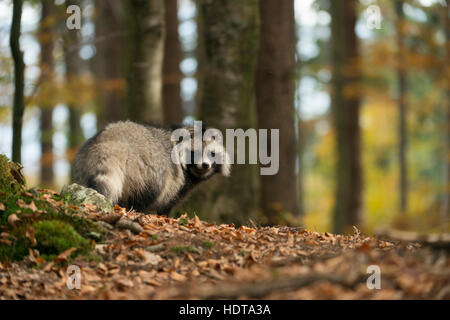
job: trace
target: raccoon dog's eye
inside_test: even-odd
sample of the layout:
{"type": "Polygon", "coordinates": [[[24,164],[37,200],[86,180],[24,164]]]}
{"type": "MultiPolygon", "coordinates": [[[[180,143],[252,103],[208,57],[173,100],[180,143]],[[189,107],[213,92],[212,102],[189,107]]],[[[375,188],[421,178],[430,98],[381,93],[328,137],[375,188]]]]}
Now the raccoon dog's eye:
{"type": "Polygon", "coordinates": [[[211,157],[215,157],[216,153],[212,151],[210,154],[211,154],[211,157]]]}

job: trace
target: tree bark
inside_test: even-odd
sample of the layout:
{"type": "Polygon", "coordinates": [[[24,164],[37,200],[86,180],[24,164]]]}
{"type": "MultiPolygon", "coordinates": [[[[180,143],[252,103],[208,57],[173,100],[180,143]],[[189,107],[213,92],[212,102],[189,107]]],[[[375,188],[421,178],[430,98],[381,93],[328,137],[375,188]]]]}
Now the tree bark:
{"type": "MultiPolygon", "coordinates": [[[[69,88],[75,88],[75,84],[79,81],[82,72],[83,64],[79,54],[79,49],[81,41],[81,34],[79,30],[75,29],[76,30],[65,30],[64,43],[64,55],[66,70],[66,82],[69,88]]],[[[69,111],[69,137],[67,155],[69,161],[71,164],[78,149],[84,141],[84,137],[80,122],[83,106],[78,103],[76,97],[69,99],[67,104],[69,111]]],[[[80,5],[80,0],[66,0],[66,7],[73,5],[80,5]]]]}
{"type": "Polygon", "coordinates": [[[94,59],[94,70],[96,74],[99,95],[98,128],[102,128],[109,123],[125,119],[126,115],[125,108],[125,88],[126,84],[125,77],[125,53],[124,51],[126,35],[124,20],[124,8],[121,1],[117,0],[103,0],[99,1],[95,1],[95,32],[97,41],[96,46],[96,55],[94,59]]]}
{"type": "Polygon", "coordinates": [[[45,93],[40,100],[41,104],[40,130],[41,132],[41,148],[40,173],[41,185],[51,187],[54,181],[54,176],[53,129],[52,117],[54,106],[52,96],[51,96],[55,65],[53,53],[54,47],[54,24],[52,20],[55,15],[55,6],[53,1],[42,1],[42,8],[40,24],[40,31],[39,36],[41,48],[40,67],[42,85],[40,90],[45,93]]]}
{"type": "Polygon", "coordinates": [[[261,21],[259,53],[256,80],[256,97],[259,129],[280,129],[279,144],[279,172],[275,175],[261,175],[261,208],[266,215],[270,224],[280,223],[280,217],[283,212],[289,212],[296,215],[298,211],[295,168],[297,153],[296,139],[294,126],[295,62],[295,29],[294,4],[292,0],[279,1],[265,0],[260,0],[260,17],[261,21]]]}
{"type": "Polygon", "coordinates": [[[405,65],[403,62],[406,57],[405,55],[403,26],[404,20],[403,5],[403,1],[397,0],[394,3],[397,16],[396,26],[397,30],[397,60],[398,102],[399,116],[398,120],[399,140],[399,167],[400,171],[399,182],[400,204],[399,208],[401,214],[406,214],[407,210],[407,197],[408,193],[407,174],[407,121],[407,104],[406,106],[407,75],[405,65]]]}
{"type": "Polygon", "coordinates": [[[303,217],[305,213],[304,208],[304,183],[303,164],[302,160],[305,152],[307,135],[304,129],[302,120],[299,117],[297,120],[297,132],[298,130],[297,139],[298,157],[298,161],[297,186],[298,212],[298,217],[303,217]]]}
{"type": "Polygon", "coordinates": [[[128,41],[127,46],[128,53],[127,62],[127,86],[128,118],[135,121],[157,124],[163,124],[162,97],[162,68],[164,48],[164,5],[163,0],[125,0],[128,33],[127,38],[128,41]]]}
{"type": "Polygon", "coordinates": [[[162,96],[163,106],[164,122],[166,125],[177,124],[181,123],[183,119],[183,111],[181,98],[180,85],[182,74],[180,70],[180,65],[182,53],[178,32],[178,28],[179,24],[178,19],[178,11],[177,0],[165,0],[165,23],[166,29],[164,47],[163,70],[163,91],[162,96]]]}
{"type": "Polygon", "coordinates": [[[352,0],[331,0],[332,32],[333,87],[332,102],[336,138],[337,156],[336,176],[337,174],[336,200],[334,212],[334,233],[344,233],[348,228],[361,222],[361,194],[362,184],[359,117],[360,91],[358,86],[360,78],[358,43],[355,31],[357,16],[356,10],[357,0],[352,0]]]}
{"type": "Polygon", "coordinates": [[[24,71],[25,67],[23,59],[23,53],[21,50],[19,40],[21,33],[21,23],[23,0],[13,0],[13,14],[10,35],[10,46],[14,64],[14,89],[13,112],[13,131],[12,154],[12,161],[20,163],[21,161],[22,131],[24,108],[25,108],[24,101],[24,71]]]}
{"type": "MultiPolygon", "coordinates": [[[[225,129],[241,128],[245,129],[255,127],[255,113],[253,80],[255,72],[258,34],[257,13],[257,0],[220,0],[214,1],[200,0],[197,2],[199,19],[202,25],[197,29],[201,31],[199,36],[201,44],[202,70],[201,80],[202,94],[197,112],[198,118],[208,125],[222,130],[225,140],[225,129]]],[[[232,222],[240,224],[247,223],[249,217],[255,213],[257,208],[258,188],[257,167],[253,165],[240,165],[234,164],[230,178],[216,177],[205,183],[197,190],[183,207],[189,211],[217,222],[232,222]]]]}
{"type": "Polygon", "coordinates": [[[448,72],[450,69],[450,24],[449,20],[450,8],[450,1],[446,0],[446,9],[444,12],[444,23],[446,39],[445,50],[445,61],[444,65],[445,69],[444,74],[446,78],[445,82],[446,86],[444,94],[446,100],[444,112],[446,112],[446,120],[444,136],[444,171],[443,175],[444,179],[442,197],[440,214],[442,222],[447,222],[450,215],[450,142],[450,84],[448,72]]]}

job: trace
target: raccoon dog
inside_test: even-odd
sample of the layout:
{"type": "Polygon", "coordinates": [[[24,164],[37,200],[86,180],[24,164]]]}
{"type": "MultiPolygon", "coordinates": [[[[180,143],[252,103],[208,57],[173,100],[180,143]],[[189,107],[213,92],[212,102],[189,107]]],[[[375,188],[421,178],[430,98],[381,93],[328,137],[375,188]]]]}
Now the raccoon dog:
{"type": "Polygon", "coordinates": [[[144,212],[156,212],[160,214],[169,214],[172,208],[194,187],[202,181],[209,179],[216,173],[220,173],[225,176],[230,176],[230,164],[221,140],[211,138],[197,139],[191,139],[198,130],[193,127],[187,127],[183,129],[182,134],[177,136],[176,142],[172,136],[173,130],[169,130],[137,124],[130,121],[112,123],[91,138],[81,147],[74,161],[74,182],[92,188],[105,196],[114,204],[144,212]],[[196,161],[190,161],[194,156],[196,161]]]}

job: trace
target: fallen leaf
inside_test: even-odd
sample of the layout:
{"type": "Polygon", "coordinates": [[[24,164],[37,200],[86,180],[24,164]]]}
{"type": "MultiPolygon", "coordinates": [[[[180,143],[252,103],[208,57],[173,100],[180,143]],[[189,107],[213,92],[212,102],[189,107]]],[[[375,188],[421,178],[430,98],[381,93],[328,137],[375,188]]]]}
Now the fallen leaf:
{"type": "Polygon", "coordinates": [[[54,261],[53,263],[52,261],[48,263],[43,269],[44,272],[48,272],[51,271],[51,270],[54,265],[54,261]]]}
{"type": "Polygon", "coordinates": [[[170,275],[173,280],[178,281],[185,281],[187,280],[186,276],[185,276],[174,271],[173,270],[170,275]]]}
{"type": "Polygon", "coordinates": [[[33,247],[37,245],[37,241],[35,237],[35,233],[34,230],[31,226],[28,226],[25,234],[26,236],[30,241],[33,247]]]}
{"type": "Polygon", "coordinates": [[[17,204],[20,208],[25,209],[29,209],[33,211],[34,212],[36,212],[38,209],[33,200],[29,205],[22,199],[18,199],[17,202],[17,204]]]}
{"type": "Polygon", "coordinates": [[[202,223],[198,216],[196,214],[194,217],[194,226],[198,228],[201,228],[202,227],[202,223]]]}
{"type": "Polygon", "coordinates": [[[74,247],[67,250],[66,250],[58,255],[54,260],[57,263],[65,261],[68,261],[69,258],[73,251],[74,253],[74,251],[78,249],[74,247]]]}
{"type": "Polygon", "coordinates": [[[20,217],[19,219],[16,214],[13,214],[9,215],[9,216],[7,220],[10,225],[13,226],[19,221],[20,221],[20,217]]]}

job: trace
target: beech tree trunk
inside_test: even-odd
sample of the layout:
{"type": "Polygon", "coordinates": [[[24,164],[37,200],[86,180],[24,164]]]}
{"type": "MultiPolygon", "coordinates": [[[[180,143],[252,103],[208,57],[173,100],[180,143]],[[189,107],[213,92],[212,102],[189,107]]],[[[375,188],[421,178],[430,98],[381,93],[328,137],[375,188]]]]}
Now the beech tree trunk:
{"type": "Polygon", "coordinates": [[[126,14],[127,18],[126,25],[128,30],[127,39],[127,86],[128,118],[136,121],[157,124],[163,124],[162,97],[162,69],[164,49],[164,4],[163,0],[125,0],[126,14]]]}
{"type": "Polygon", "coordinates": [[[124,8],[123,3],[119,0],[101,0],[95,2],[95,23],[96,45],[96,54],[94,62],[94,70],[97,78],[99,97],[98,123],[97,127],[100,129],[109,123],[125,119],[126,115],[125,94],[126,81],[125,80],[125,46],[127,34],[125,30],[124,13],[124,8]]]}
{"type": "Polygon", "coordinates": [[[40,24],[39,37],[41,48],[40,66],[41,74],[41,89],[44,93],[43,97],[40,99],[41,103],[40,107],[41,109],[40,125],[41,139],[41,148],[40,173],[41,185],[49,187],[54,183],[54,176],[53,129],[52,117],[54,107],[51,94],[54,74],[54,69],[55,65],[53,53],[54,47],[54,23],[52,19],[55,17],[55,6],[53,1],[47,0],[42,2],[42,8],[40,24]]]}
{"type": "Polygon", "coordinates": [[[449,21],[450,9],[450,1],[446,0],[446,10],[444,10],[444,25],[446,38],[445,53],[445,64],[444,62],[445,69],[444,73],[447,78],[446,85],[445,94],[446,100],[444,112],[446,112],[446,122],[444,136],[444,166],[443,179],[444,179],[440,214],[441,216],[441,221],[445,222],[448,221],[448,217],[450,216],[450,84],[449,77],[447,73],[450,68],[450,25],[449,21]]]}
{"type": "MultiPolygon", "coordinates": [[[[75,88],[75,84],[79,81],[82,73],[83,63],[79,54],[79,49],[81,41],[81,35],[80,30],[75,29],[73,30],[66,30],[64,38],[64,55],[66,70],[66,82],[69,88],[75,88]]],[[[68,146],[67,157],[71,164],[78,149],[84,141],[84,138],[80,122],[83,106],[79,104],[75,96],[68,101],[69,115],[69,125],[68,146]]],[[[66,0],[66,7],[73,5],[80,5],[80,0],[66,0]]]]}
{"type": "Polygon", "coordinates": [[[256,80],[256,98],[259,129],[279,129],[279,172],[275,175],[261,175],[261,208],[266,215],[270,224],[283,223],[281,215],[286,212],[296,215],[298,211],[295,168],[296,164],[297,150],[295,130],[294,104],[295,94],[295,29],[294,2],[290,0],[280,1],[260,0],[260,17],[261,21],[259,53],[256,80]]]}
{"type": "Polygon", "coordinates": [[[179,24],[178,19],[178,9],[177,0],[165,0],[165,23],[166,29],[164,45],[163,76],[163,90],[162,94],[164,121],[166,125],[178,124],[182,122],[183,118],[183,111],[181,98],[180,85],[182,74],[180,70],[180,64],[182,55],[180,41],[178,33],[178,28],[179,24]]]}
{"type": "MultiPolygon", "coordinates": [[[[204,121],[208,126],[221,129],[225,138],[225,129],[244,128],[254,128],[256,124],[255,118],[254,91],[253,81],[255,73],[257,49],[258,30],[257,17],[258,8],[256,0],[220,0],[216,1],[198,0],[199,39],[200,49],[204,52],[200,52],[203,74],[200,76],[202,91],[197,112],[197,118],[204,121]]],[[[194,212],[200,216],[218,222],[233,222],[239,224],[248,223],[248,219],[256,213],[258,197],[258,168],[254,165],[233,164],[230,178],[215,177],[201,185],[179,212],[194,212]]]]}
{"type": "Polygon", "coordinates": [[[334,212],[334,232],[339,233],[346,232],[353,225],[358,225],[361,221],[361,208],[362,180],[360,140],[361,140],[359,122],[360,90],[358,86],[360,75],[358,44],[355,28],[357,17],[356,9],[357,0],[332,0],[330,9],[331,15],[333,76],[332,81],[333,88],[332,97],[332,108],[335,126],[337,159],[336,174],[337,178],[335,207],[334,212]]]}
{"type": "Polygon", "coordinates": [[[407,210],[407,197],[408,193],[407,176],[407,158],[406,160],[407,152],[407,117],[406,94],[407,74],[406,67],[404,62],[405,56],[403,24],[404,22],[403,1],[399,0],[395,0],[395,6],[397,17],[396,25],[397,29],[397,49],[398,51],[397,56],[398,98],[399,119],[398,121],[399,139],[399,163],[400,173],[399,180],[400,208],[400,213],[406,214],[407,210]]]}

